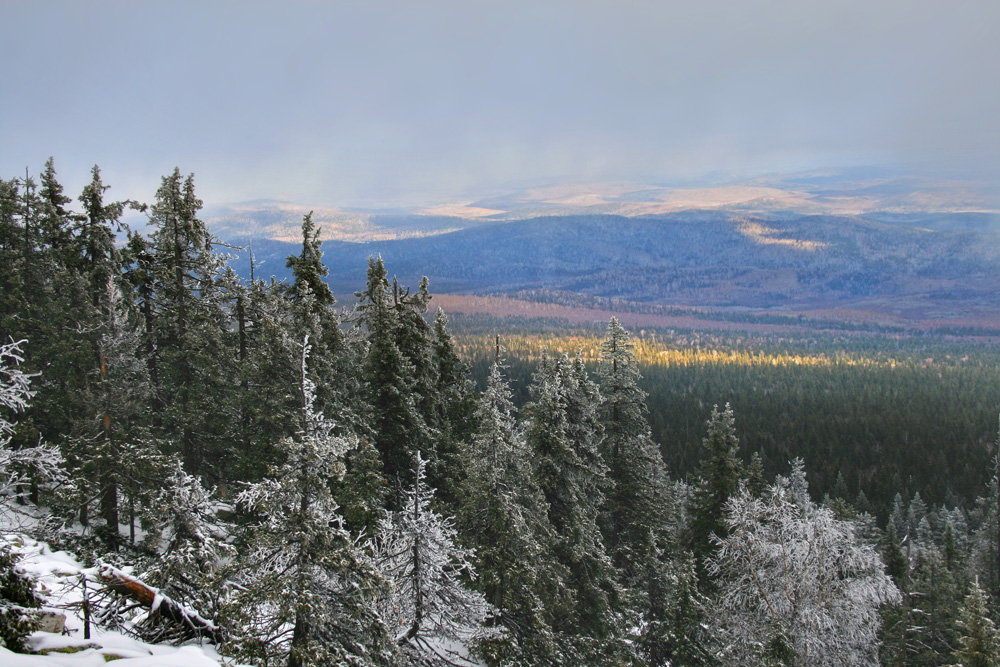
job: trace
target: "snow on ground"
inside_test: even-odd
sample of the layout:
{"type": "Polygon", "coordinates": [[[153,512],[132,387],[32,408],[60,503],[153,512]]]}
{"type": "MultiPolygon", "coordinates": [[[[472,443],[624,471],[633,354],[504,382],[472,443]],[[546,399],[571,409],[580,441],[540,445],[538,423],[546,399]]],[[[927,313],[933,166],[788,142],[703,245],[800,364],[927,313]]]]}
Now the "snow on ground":
{"type": "Polygon", "coordinates": [[[66,630],[64,634],[37,632],[30,637],[30,645],[34,651],[59,650],[77,650],[71,653],[62,652],[45,655],[17,654],[0,647],[0,665],[7,667],[87,667],[107,664],[109,658],[122,667],[217,667],[221,664],[213,647],[193,645],[179,647],[144,643],[120,633],[92,627],[90,640],[84,639],[83,621],[79,611],[83,595],[80,581],[83,576],[94,577],[95,569],[86,569],[70,554],[64,551],[52,551],[48,544],[27,537],[20,533],[2,533],[0,537],[0,545],[9,545],[14,553],[21,557],[18,567],[36,578],[41,595],[46,601],[43,609],[66,614],[66,630]]]}
{"type": "MultiPolygon", "coordinates": [[[[6,667],[103,667],[108,664],[106,657],[115,653],[104,650],[89,649],[73,653],[61,653],[46,655],[30,655],[13,653],[0,647],[0,663],[6,667]]],[[[210,658],[197,647],[180,647],[166,653],[114,660],[114,665],[125,667],[217,667],[220,663],[210,658]]]]}

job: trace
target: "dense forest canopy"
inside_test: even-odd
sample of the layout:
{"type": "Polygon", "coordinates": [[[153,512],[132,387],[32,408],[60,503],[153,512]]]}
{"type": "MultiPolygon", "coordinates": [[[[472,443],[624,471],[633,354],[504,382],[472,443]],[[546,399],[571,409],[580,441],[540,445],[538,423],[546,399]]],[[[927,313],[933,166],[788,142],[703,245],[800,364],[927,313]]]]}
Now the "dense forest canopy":
{"type": "MultiPolygon", "coordinates": [[[[597,331],[516,332],[505,322],[452,322],[434,305],[429,283],[400,284],[380,256],[369,257],[362,290],[337,296],[328,288],[320,234],[309,215],[302,220],[302,245],[287,261],[291,280],[244,279],[228,266],[225,250],[201,219],[194,178],[175,170],[164,178],[151,204],[111,200],[98,168],[77,201],[65,194],[50,159],[40,176],[0,180],[0,507],[8,528],[29,531],[100,566],[86,621],[154,641],[207,640],[238,662],[262,665],[593,664],[633,665],[766,664],[997,664],[995,600],[1000,599],[1000,490],[995,461],[996,352],[929,340],[845,336],[841,341],[726,338],[697,332],[629,332],[614,318],[597,331]],[[148,215],[146,234],[122,226],[128,208],[148,215]]],[[[1,553],[0,634],[7,649],[27,650],[39,596],[7,548],[1,553]]]]}
{"type": "MultiPolygon", "coordinates": [[[[636,335],[634,347],[650,412],[650,424],[668,467],[677,474],[689,474],[697,465],[704,422],[714,404],[730,403],[738,411],[744,460],[759,452],[770,475],[786,471],[789,460],[802,456],[810,472],[811,488],[820,496],[832,492],[840,476],[852,499],[863,490],[879,516],[887,517],[896,492],[908,496],[918,491],[929,502],[968,506],[981,491],[991,472],[1000,388],[1000,353],[990,344],[949,341],[933,336],[809,335],[760,335],[726,332],[644,330],[636,335]]],[[[492,320],[486,316],[455,316],[450,319],[459,353],[470,362],[474,377],[484,379],[491,359],[491,331],[503,330],[516,402],[526,402],[529,377],[543,350],[579,353],[588,364],[597,365],[603,327],[575,327],[559,321],[492,320]]]]}

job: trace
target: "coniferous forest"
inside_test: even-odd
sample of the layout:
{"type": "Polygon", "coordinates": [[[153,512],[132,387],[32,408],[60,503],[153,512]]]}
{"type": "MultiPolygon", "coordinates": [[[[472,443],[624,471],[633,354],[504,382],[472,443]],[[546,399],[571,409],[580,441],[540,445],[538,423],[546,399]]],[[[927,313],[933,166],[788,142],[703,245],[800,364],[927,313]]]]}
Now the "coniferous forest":
{"type": "MultiPolygon", "coordinates": [[[[1000,663],[996,624],[1000,594],[1000,492],[992,432],[981,433],[993,399],[953,409],[968,418],[965,433],[935,431],[935,403],[994,386],[996,368],[958,362],[926,373],[916,353],[905,363],[860,350],[835,358],[803,350],[703,353],[700,346],[676,344],[669,354],[611,320],[597,339],[570,350],[496,327],[454,337],[445,313],[435,308],[428,281],[402,286],[377,255],[364,268],[364,289],[334,296],[326,282],[320,233],[308,214],[301,222],[301,251],[287,258],[290,282],[237,274],[227,262],[231,250],[202,223],[194,178],[174,169],[148,203],[115,200],[98,167],[78,197],[64,191],[51,158],[39,175],[0,180],[0,503],[8,531],[28,534],[95,567],[83,610],[88,626],[112,628],[152,643],[208,642],[231,664],[262,665],[992,665],[1000,663]],[[859,396],[859,385],[872,388],[851,406],[863,419],[837,421],[824,406],[859,396]],[[874,399],[922,386],[926,401],[909,391],[904,416],[874,399]],[[122,219],[138,213],[149,219],[145,230],[128,229],[122,219]],[[801,403],[767,401],[782,386],[801,403]],[[944,481],[933,474],[947,465],[957,473],[944,481]]],[[[0,554],[0,635],[9,650],[28,651],[44,597],[7,546],[0,554]]]]}

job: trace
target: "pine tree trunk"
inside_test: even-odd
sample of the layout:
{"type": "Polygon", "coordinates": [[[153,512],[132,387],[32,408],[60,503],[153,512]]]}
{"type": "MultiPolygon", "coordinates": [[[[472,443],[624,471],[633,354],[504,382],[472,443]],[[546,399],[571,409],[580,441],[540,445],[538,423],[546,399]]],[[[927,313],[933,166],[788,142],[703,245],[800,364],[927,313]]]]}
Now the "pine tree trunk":
{"type": "Polygon", "coordinates": [[[81,504],[79,511],[80,517],[80,523],[86,528],[89,524],[89,486],[84,482],[81,486],[83,501],[81,504]]]}
{"type": "Polygon", "coordinates": [[[144,322],[145,338],[145,353],[147,366],[153,391],[151,393],[151,403],[154,425],[159,426],[161,421],[162,403],[159,397],[160,382],[159,377],[159,367],[156,355],[154,339],[154,317],[152,309],[152,290],[149,282],[144,280],[138,289],[142,302],[142,314],[144,322]]]}
{"type": "MultiPolygon", "coordinates": [[[[105,522],[108,536],[117,542],[119,521],[118,494],[118,483],[114,467],[119,463],[113,459],[111,448],[111,414],[105,410],[101,423],[106,455],[101,466],[101,515],[105,522]]],[[[107,366],[106,357],[101,353],[100,358],[100,368],[105,397],[104,401],[107,406],[107,366]]]]}
{"type": "MultiPolygon", "coordinates": [[[[296,562],[296,588],[295,593],[296,601],[295,622],[289,655],[288,667],[306,667],[305,662],[299,654],[301,645],[307,640],[309,631],[308,622],[302,610],[298,606],[298,601],[305,592],[307,584],[305,571],[306,567],[307,556],[304,543],[299,542],[296,562]]],[[[307,463],[303,460],[300,472],[300,487],[301,495],[299,507],[300,516],[305,517],[308,511],[310,503],[310,493],[307,463]]],[[[307,400],[303,392],[303,404],[307,406],[307,400]]],[[[306,412],[305,406],[303,410],[304,416],[306,412]]]]}
{"type": "Polygon", "coordinates": [[[101,515],[105,522],[109,538],[117,540],[120,517],[119,513],[118,496],[118,485],[114,474],[106,472],[107,476],[104,481],[101,493],[101,515]]]}
{"type": "MultiPolygon", "coordinates": [[[[421,582],[421,567],[420,538],[419,534],[415,534],[412,550],[413,562],[414,597],[414,620],[412,625],[406,636],[406,639],[411,639],[416,636],[420,629],[423,619],[424,603],[421,582]]],[[[415,497],[414,502],[414,520],[415,525],[420,525],[420,511],[419,502],[415,497]]]]}
{"type": "Polygon", "coordinates": [[[98,577],[105,586],[116,593],[135,601],[160,617],[165,618],[184,628],[194,636],[206,637],[218,643],[222,638],[219,631],[212,621],[205,619],[192,610],[188,609],[169,598],[161,597],[158,592],[141,581],[111,566],[103,565],[99,568],[98,577]],[[155,604],[157,609],[152,611],[155,604]]]}
{"type": "Polygon", "coordinates": [[[301,612],[297,612],[296,616],[288,662],[288,667],[305,667],[305,663],[299,655],[299,647],[308,634],[307,623],[301,612]]]}

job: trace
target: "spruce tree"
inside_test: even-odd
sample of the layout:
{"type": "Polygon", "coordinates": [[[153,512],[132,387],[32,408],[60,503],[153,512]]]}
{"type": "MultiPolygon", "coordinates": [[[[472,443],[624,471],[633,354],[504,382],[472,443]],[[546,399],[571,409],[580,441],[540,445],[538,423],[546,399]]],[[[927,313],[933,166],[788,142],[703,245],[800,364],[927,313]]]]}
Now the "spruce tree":
{"type": "Polygon", "coordinates": [[[572,608],[564,582],[568,572],[552,555],[555,535],[546,512],[546,502],[533,476],[528,446],[515,421],[513,405],[498,347],[496,360],[492,366],[477,412],[479,426],[469,446],[468,471],[458,522],[466,541],[474,547],[473,563],[479,576],[477,585],[497,611],[497,616],[487,621],[494,625],[500,624],[509,630],[508,641],[493,642],[491,653],[496,661],[540,661],[553,658],[555,647],[551,626],[572,608]]]}
{"type": "MultiPolygon", "coordinates": [[[[25,369],[44,372],[34,383],[35,397],[29,410],[23,415],[15,441],[16,447],[30,447],[44,432],[58,443],[64,435],[77,435],[92,422],[84,400],[89,372],[97,366],[93,343],[96,315],[86,281],[70,262],[73,253],[71,227],[75,216],[65,207],[69,202],[56,178],[51,159],[43,173],[41,189],[28,175],[21,181],[15,208],[11,210],[20,238],[10,265],[3,267],[17,277],[15,297],[8,302],[14,311],[0,314],[0,331],[16,340],[27,337],[32,343],[25,356],[25,369]]],[[[32,484],[32,496],[38,487],[32,484]]]]}
{"type": "Polygon", "coordinates": [[[895,524],[890,522],[887,527],[882,547],[882,554],[886,567],[886,571],[901,587],[905,585],[909,567],[905,557],[901,549],[900,542],[896,530],[895,524]]]}
{"type": "Polygon", "coordinates": [[[319,238],[321,229],[316,228],[312,220],[312,210],[302,218],[302,247],[300,255],[287,257],[286,267],[292,269],[293,282],[288,291],[295,299],[303,299],[307,296],[311,297],[314,309],[318,310],[335,304],[334,296],[327,283],[323,280],[330,273],[322,261],[321,242],[319,238]]]}
{"type": "MultiPolygon", "coordinates": [[[[115,234],[122,230],[121,217],[127,207],[143,208],[132,201],[105,202],[105,194],[109,187],[102,182],[99,166],[91,168],[91,180],[84,188],[79,198],[84,214],[73,217],[76,232],[62,253],[69,271],[77,276],[76,285],[86,293],[76,305],[78,328],[88,340],[91,356],[82,390],[83,404],[67,453],[69,462],[78,466],[84,474],[76,476],[81,515],[88,515],[87,504],[92,493],[87,478],[96,478],[103,526],[102,531],[108,545],[117,545],[120,519],[119,498],[123,484],[135,487],[134,482],[157,471],[142,472],[142,467],[152,462],[158,454],[137,445],[151,443],[145,431],[148,399],[152,391],[147,372],[139,355],[142,335],[130,297],[123,289],[121,274],[126,259],[115,243],[115,234]],[[123,465],[121,454],[126,442],[132,457],[123,465]]],[[[134,512],[130,503],[130,536],[134,534],[134,512]]]]}
{"type": "Polygon", "coordinates": [[[75,216],[65,207],[73,200],[65,195],[63,186],[57,181],[54,160],[51,156],[46,162],[40,177],[38,226],[41,245],[53,252],[55,263],[65,266],[72,266],[72,228],[75,216]]]}
{"type": "Polygon", "coordinates": [[[142,493],[140,480],[148,480],[159,472],[160,456],[155,442],[147,429],[148,399],[151,389],[145,364],[137,354],[142,336],[137,320],[114,277],[108,274],[101,299],[101,319],[97,326],[94,344],[97,360],[85,393],[89,422],[71,442],[69,461],[76,466],[79,503],[86,504],[93,492],[89,487],[89,480],[96,481],[103,527],[102,532],[108,546],[117,547],[121,517],[119,502],[123,487],[128,487],[130,492],[129,533],[134,536],[134,499],[142,493]],[[126,451],[131,455],[124,459],[126,451]]]}
{"type": "Polygon", "coordinates": [[[390,506],[398,507],[402,488],[411,484],[412,467],[411,462],[419,446],[429,442],[428,431],[424,420],[418,411],[414,396],[415,372],[413,365],[401,351],[397,341],[399,326],[399,314],[394,302],[383,261],[374,257],[369,259],[366,290],[357,294],[359,322],[368,331],[368,350],[363,365],[364,390],[373,443],[382,457],[383,472],[393,490],[389,497],[390,506]]]}
{"type": "Polygon", "coordinates": [[[95,164],[91,170],[91,180],[84,188],[78,200],[83,206],[83,214],[76,218],[76,233],[73,240],[74,248],[73,262],[87,279],[95,306],[99,305],[108,281],[119,277],[126,259],[116,245],[115,240],[116,234],[126,228],[120,220],[127,209],[145,210],[145,206],[132,200],[105,202],[105,193],[111,187],[104,184],[99,167],[95,164]]]}
{"type": "Polygon", "coordinates": [[[356,445],[356,437],[335,436],[336,425],[315,410],[315,386],[307,373],[308,340],[304,341],[301,359],[299,432],[280,444],[287,453],[286,462],[273,467],[268,478],[247,488],[238,496],[238,505],[253,516],[236,580],[239,589],[226,606],[225,620],[233,627],[225,650],[241,659],[268,665],[284,659],[289,667],[324,664],[365,665],[391,663],[393,653],[386,630],[373,604],[384,583],[377,570],[346,529],[331,493],[331,483],[344,475],[343,456],[356,445]]]}
{"type": "Polygon", "coordinates": [[[751,456],[750,462],[746,474],[746,485],[748,489],[754,496],[759,497],[765,492],[768,486],[765,475],[763,460],[760,451],[755,451],[751,456]]]}
{"type": "Polygon", "coordinates": [[[236,427],[232,456],[234,460],[233,479],[259,482],[265,475],[269,465],[279,462],[283,456],[278,444],[285,438],[294,435],[301,406],[298,400],[300,382],[299,353],[294,336],[301,333],[283,284],[258,280],[245,287],[237,283],[232,288],[235,298],[237,362],[239,371],[233,422],[236,427]]]}
{"type": "Polygon", "coordinates": [[[22,235],[19,224],[20,199],[17,179],[7,180],[0,179],[0,263],[7,269],[0,272],[0,340],[7,340],[13,337],[15,330],[20,328],[15,323],[22,314],[22,293],[20,286],[22,275],[22,264],[20,239],[22,235]]]}
{"type": "Polygon", "coordinates": [[[440,500],[445,507],[457,507],[457,491],[463,481],[463,450],[471,438],[476,427],[476,404],[474,386],[470,376],[468,365],[460,359],[448,328],[447,318],[442,310],[438,309],[434,318],[431,341],[436,385],[434,390],[433,413],[430,417],[437,431],[436,457],[433,468],[428,471],[429,480],[437,484],[440,500]]]}
{"type": "Polygon", "coordinates": [[[612,606],[618,593],[612,564],[606,553],[598,525],[598,516],[603,500],[605,469],[598,447],[600,428],[596,418],[598,390],[588,378],[581,364],[574,364],[564,355],[554,358],[544,355],[539,369],[535,374],[531,388],[532,402],[526,407],[527,419],[526,437],[536,463],[536,479],[548,505],[548,517],[556,533],[555,552],[559,561],[569,572],[568,584],[575,596],[575,612],[559,621],[557,628],[569,634],[584,634],[597,639],[606,639],[615,631],[612,606]]]}
{"type": "Polygon", "coordinates": [[[378,606],[384,619],[405,651],[436,663],[442,658],[432,642],[443,639],[458,642],[469,648],[483,635],[482,624],[494,611],[481,593],[469,589],[465,581],[476,576],[470,560],[472,553],[458,544],[453,521],[438,514],[431,507],[434,490],[426,484],[425,464],[417,451],[413,476],[414,484],[407,491],[402,508],[385,516],[375,540],[375,558],[380,569],[393,584],[378,606]]]}
{"type": "Polygon", "coordinates": [[[229,323],[215,282],[221,266],[221,258],[212,250],[212,239],[205,225],[197,216],[203,204],[195,194],[193,174],[183,178],[177,168],[163,179],[151,209],[153,302],[155,310],[153,351],[159,358],[158,397],[165,409],[161,419],[169,434],[177,439],[186,469],[193,474],[220,474],[219,456],[226,441],[228,421],[214,409],[225,405],[226,401],[204,402],[200,396],[222,396],[231,386],[230,378],[224,378],[225,362],[230,358],[223,341],[229,334],[229,323]]]}
{"type": "Polygon", "coordinates": [[[345,524],[352,535],[370,537],[375,534],[380,519],[383,513],[389,491],[385,477],[382,473],[382,461],[378,451],[367,437],[362,437],[355,448],[349,451],[345,458],[345,473],[343,479],[334,484],[334,496],[343,513],[345,524]]]}
{"type": "Polygon", "coordinates": [[[962,605],[964,594],[967,590],[967,579],[964,573],[949,570],[942,553],[935,544],[927,544],[918,554],[910,573],[908,600],[913,605],[914,615],[911,634],[918,639],[919,650],[913,663],[918,664],[944,660],[952,648],[958,645],[956,620],[962,605]]]}
{"type": "Polygon", "coordinates": [[[629,335],[616,319],[611,318],[601,349],[600,375],[604,400],[600,412],[604,433],[601,452],[607,464],[610,490],[606,505],[606,532],[614,563],[630,579],[640,575],[649,554],[654,548],[653,540],[664,537],[666,507],[668,499],[666,470],[658,446],[653,442],[647,420],[645,394],[638,386],[640,376],[629,335]]]}
{"type": "Polygon", "coordinates": [[[334,309],[336,302],[332,291],[324,279],[330,273],[323,261],[319,228],[314,226],[311,211],[302,220],[302,244],[300,254],[289,256],[285,265],[292,269],[293,281],[287,290],[292,306],[293,326],[300,335],[309,334],[312,345],[311,369],[317,385],[317,399],[319,408],[339,415],[339,423],[346,427],[355,427],[359,422],[356,403],[360,385],[347,349],[339,315],[334,309]]]}
{"type": "Polygon", "coordinates": [[[708,431],[702,443],[706,453],[696,474],[696,482],[691,511],[691,545],[695,555],[702,559],[710,555],[714,549],[712,535],[723,539],[727,533],[725,518],[725,504],[738,490],[744,469],[736,454],[739,444],[735,429],[735,418],[731,406],[727,403],[722,412],[714,405],[708,424],[708,431]]]}
{"type": "Polygon", "coordinates": [[[639,642],[650,667],[662,667],[668,665],[709,665],[715,663],[710,638],[706,628],[709,601],[698,590],[695,560],[691,552],[684,552],[676,559],[665,563],[661,553],[652,552],[647,556],[648,608],[644,617],[645,625],[639,642]]]}
{"type": "MultiPolygon", "coordinates": [[[[414,434],[418,439],[414,444],[426,459],[429,484],[436,489],[452,485],[459,474],[453,457],[445,456],[444,462],[439,447],[442,439],[443,415],[439,390],[438,366],[435,354],[433,332],[425,318],[431,298],[428,288],[428,278],[424,276],[414,293],[410,288],[401,286],[394,276],[391,289],[393,306],[396,316],[395,343],[408,363],[410,371],[410,387],[413,404],[423,427],[414,434]]],[[[451,506],[453,499],[449,488],[444,499],[451,506]]]]}
{"type": "Polygon", "coordinates": [[[1000,663],[1000,650],[998,646],[997,632],[994,624],[988,613],[987,596],[978,585],[978,581],[973,581],[970,585],[968,594],[960,611],[957,623],[960,634],[958,640],[959,644],[954,653],[955,660],[965,667],[994,667],[1000,663]]]}

